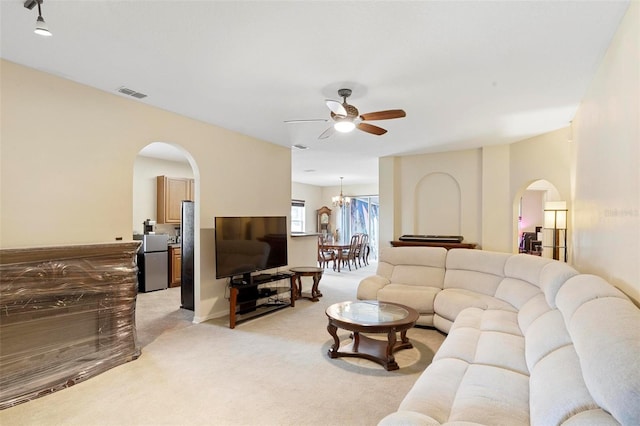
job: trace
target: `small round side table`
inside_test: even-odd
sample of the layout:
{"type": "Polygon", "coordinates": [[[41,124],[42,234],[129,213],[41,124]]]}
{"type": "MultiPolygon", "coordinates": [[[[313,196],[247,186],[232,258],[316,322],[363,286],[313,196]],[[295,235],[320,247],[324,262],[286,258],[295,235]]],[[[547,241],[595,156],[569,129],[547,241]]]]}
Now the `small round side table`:
{"type": "Polygon", "coordinates": [[[323,273],[323,269],[318,267],[305,266],[303,267],[298,267],[290,268],[290,272],[294,274],[291,276],[292,286],[296,288],[296,299],[301,298],[307,298],[314,302],[317,302],[319,297],[322,297],[322,293],[318,290],[319,283],[323,273]],[[310,295],[302,295],[302,284],[301,277],[313,277],[313,283],[310,295]]]}

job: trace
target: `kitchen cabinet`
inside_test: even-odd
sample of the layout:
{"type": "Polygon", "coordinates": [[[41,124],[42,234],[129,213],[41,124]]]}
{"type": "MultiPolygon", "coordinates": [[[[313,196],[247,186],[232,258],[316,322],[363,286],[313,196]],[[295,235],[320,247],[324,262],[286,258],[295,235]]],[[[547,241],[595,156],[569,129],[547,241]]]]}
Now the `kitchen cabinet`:
{"type": "Polygon", "coordinates": [[[169,246],[169,287],[177,287],[181,285],[181,248],[178,246],[169,246]]]}
{"type": "Polygon", "coordinates": [[[178,178],[163,176],[157,176],[157,223],[162,224],[179,224],[181,220],[181,201],[186,200],[193,201],[194,183],[194,179],[186,178],[178,178]]]}

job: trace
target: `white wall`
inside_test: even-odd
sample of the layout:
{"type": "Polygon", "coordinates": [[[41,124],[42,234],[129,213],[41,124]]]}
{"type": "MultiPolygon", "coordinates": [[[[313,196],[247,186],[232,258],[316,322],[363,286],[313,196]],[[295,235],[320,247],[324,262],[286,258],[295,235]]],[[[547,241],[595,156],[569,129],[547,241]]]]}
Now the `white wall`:
{"type": "Polygon", "coordinates": [[[632,2],[605,56],[573,122],[573,207],[573,261],[576,267],[582,271],[600,275],[620,288],[640,303],[640,63],[640,3],[632,2]]]}

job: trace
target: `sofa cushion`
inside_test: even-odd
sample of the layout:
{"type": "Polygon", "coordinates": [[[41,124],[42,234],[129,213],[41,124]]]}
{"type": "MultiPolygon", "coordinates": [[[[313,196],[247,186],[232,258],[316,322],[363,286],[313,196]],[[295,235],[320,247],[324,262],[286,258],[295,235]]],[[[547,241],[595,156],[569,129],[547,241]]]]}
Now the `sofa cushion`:
{"type": "Polygon", "coordinates": [[[572,416],[561,424],[564,426],[619,426],[620,424],[608,413],[601,409],[592,409],[583,411],[572,416]]]}
{"type": "Polygon", "coordinates": [[[442,424],[431,417],[424,414],[413,411],[402,411],[393,413],[392,413],[381,420],[378,424],[378,426],[396,426],[401,425],[424,426],[439,426],[442,424]]]}
{"type": "Polygon", "coordinates": [[[378,300],[399,303],[414,308],[420,315],[430,314],[432,315],[434,311],[434,301],[435,295],[442,289],[432,287],[390,283],[383,288],[377,293],[378,300]]]}
{"type": "Polygon", "coordinates": [[[380,251],[377,274],[390,278],[391,274],[387,275],[388,271],[392,271],[394,266],[401,265],[410,265],[430,267],[441,269],[445,269],[445,260],[447,256],[447,250],[440,247],[383,247],[380,251]],[[386,267],[391,264],[391,269],[386,267]],[[381,265],[383,269],[380,271],[381,265]]]}
{"type": "Polygon", "coordinates": [[[527,330],[525,336],[526,348],[525,348],[527,367],[532,372],[537,363],[552,352],[562,347],[567,346],[572,344],[571,338],[565,327],[563,318],[561,314],[558,310],[549,310],[535,320],[527,330]]]}
{"type": "Polygon", "coordinates": [[[530,408],[532,425],[557,425],[579,412],[599,408],[591,396],[585,384],[580,367],[580,362],[572,344],[558,348],[543,358],[531,369],[530,386],[530,408]]]}
{"type": "Polygon", "coordinates": [[[518,254],[516,255],[511,255],[505,263],[504,270],[504,275],[534,284],[539,282],[541,271],[547,264],[555,262],[551,259],[545,258],[539,256],[535,256],[524,254],[518,254]]]}
{"type": "Polygon", "coordinates": [[[579,274],[575,269],[565,263],[559,262],[552,262],[546,265],[545,265],[541,272],[539,282],[538,284],[545,295],[546,301],[551,308],[556,308],[555,298],[557,293],[563,284],[570,278],[579,274]]]}
{"type": "Polygon", "coordinates": [[[402,421],[402,413],[409,411],[425,413],[441,424],[463,424],[468,421],[473,424],[496,425],[529,425],[528,400],[528,376],[503,368],[492,366],[476,364],[471,365],[462,360],[454,358],[444,358],[433,362],[418,379],[400,405],[398,412],[400,419],[390,415],[385,421],[389,424],[422,424],[402,421]]]}
{"type": "Polygon", "coordinates": [[[454,358],[446,358],[431,363],[424,372],[417,380],[409,392],[400,404],[398,411],[414,411],[427,414],[440,423],[445,423],[448,419],[459,388],[469,366],[467,362],[454,358]]]}
{"type": "Polygon", "coordinates": [[[467,308],[460,313],[452,327],[447,338],[434,356],[434,360],[445,358],[459,358],[471,364],[491,365],[512,370],[528,376],[528,371],[525,361],[525,348],[524,339],[517,324],[517,313],[500,310],[486,310],[475,308],[467,308]]]}
{"type": "Polygon", "coordinates": [[[521,279],[506,277],[500,283],[495,293],[495,297],[508,303],[515,308],[518,309],[524,305],[528,301],[535,296],[540,293],[540,289],[535,285],[521,279]]]}
{"type": "Polygon", "coordinates": [[[591,275],[578,275],[568,280],[558,292],[556,299],[557,305],[563,316],[577,354],[586,386],[598,406],[610,413],[621,424],[637,424],[640,414],[640,310],[622,293],[599,277],[591,275]]]}
{"type": "Polygon", "coordinates": [[[386,247],[381,250],[379,262],[379,275],[386,276],[392,283],[421,286],[428,286],[442,288],[444,279],[445,269],[445,261],[447,254],[446,249],[439,247],[386,247]],[[393,266],[390,270],[386,265],[380,271],[380,263],[393,266]]]}
{"type": "Polygon", "coordinates": [[[440,291],[436,296],[434,306],[438,315],[453,322],[461,311],[469,307],[476,307],[482,309],[501,309],[514,312],[516,311],[514,307],[508,303],[490,296],[478,293],[471,290],[450,288],[440,291]]]}
{"type": "Polygon", "coordinates": [[[518,323],[523,334],[526,335],[529,327],[535,320],[545,313],[551,310],[550,306],[547,304],[544,293],[539,293],[522,306],[518,312],[518,323]]]}
{"type": "Polygon", "coordinates": [[[446,272],[444,284],[444,288],[456,288],[469,290],[486,295],[493,296],[499,284],[502,280],[504,276],[504,266],[508,258],[513,255],[505,253],[498,253],[480,250],[458,249],[453,249],[449,251],[446,260],[446,272]]]}
{"type": "Polygon", "coordinates": [[[471,421],[487,425],[529,425],[529,408],[528,404],[529,396],[528,382],[529,377],[506,368],[477,364],[472,364],[468,368],[462,380],[454,401],[448,421],[453,422],[471,421]]]}

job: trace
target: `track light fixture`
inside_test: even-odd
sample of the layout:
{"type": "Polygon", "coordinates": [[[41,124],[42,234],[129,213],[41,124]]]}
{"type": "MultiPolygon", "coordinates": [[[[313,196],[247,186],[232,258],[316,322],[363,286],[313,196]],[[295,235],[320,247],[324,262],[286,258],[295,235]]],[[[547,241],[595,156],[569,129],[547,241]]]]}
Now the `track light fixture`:
{"type": "Polygon", "coordinates": [[[25,0],[24,7],[29,9],[29,10],[33,9],[37,4],[38,8],[38,17],[36,22],[36,26],[34,32],[39,35],[44,36],[52,36],[52,34],[49,30],[47,25],[42,16],[41,9],[41,5],[44,0],[25,0]]]}

